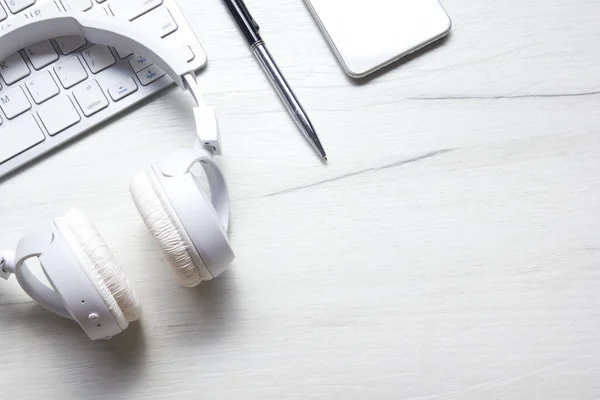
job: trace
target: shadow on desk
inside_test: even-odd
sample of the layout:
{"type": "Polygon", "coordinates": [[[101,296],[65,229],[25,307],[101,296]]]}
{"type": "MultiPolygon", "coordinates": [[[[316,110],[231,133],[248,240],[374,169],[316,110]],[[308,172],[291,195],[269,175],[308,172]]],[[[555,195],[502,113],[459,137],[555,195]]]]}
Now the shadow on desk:
{"type": "MultiPolygon", "coordinates": [[[[212,280],[203,282],[196,287],[188,288],[182,287],[177,281],[172,271],[160,261],[158,266],[161,291],[153,304],[148,301],[148,312],[153,314],[153,333],[168,336],[168,341],[173,342],[178,347],[211,347],[219,344],[239,328],[240,318],[240,296],[239,287],[236,277],[236,268],[235,264],[230,265],[219,277],[212,280]],[[163,302],[162,298],[169,298],[163,302]]],[[[147,241],[147,247],[152,248],[153,254],[150,258],[160,259],[160,254],[153,239],[144,228],[140,227],[140,235],[144,236],[147,241]]]]}
{"type": "Polygon", "coordinates": [[[204,282],[195,288],[185,289],[184,295],[192,306],[194,310],[188,310],[188,318],[186,323],[169,326],[173,328],[178,328],[177,341],[181,341],[181,346],[211,346],[217,344],[226,338],[234,331],[239,320],[239,313],[240,305],[235,283],[235,273],[231,270],[236,267],[232,266],[219,277],[211,281],[204,282]]]}
{"type": "Polygon", "coordinates": [[[20,337],[26,345],[20,348],[21,357],[19,363],[30,371],[30,375],[34,378],[50,365],[57,370],[93,369],[94,373],[90,378],[68,385],[73,391],[71,398],[81,398],[81,390],[102,391],[109,398],[120,397],[129,390],[129,384],[141,379],[144,373],[147,354],[146,343],[142,330],[142,325],[137,322],[131,323],[128,329],[110,340],[91,341],[76,322],[55,315],[31,301],[9,303],[7,296],[0,296],[0,335],[8,337],[14,335],[20,337]]]}

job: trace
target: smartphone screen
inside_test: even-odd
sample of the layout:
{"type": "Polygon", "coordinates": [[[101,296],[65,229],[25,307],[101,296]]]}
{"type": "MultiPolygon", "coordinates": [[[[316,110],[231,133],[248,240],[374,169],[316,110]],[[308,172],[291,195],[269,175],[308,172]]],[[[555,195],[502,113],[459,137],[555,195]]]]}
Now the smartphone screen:
{"type": "Polygon", "coordinates": [[[356,78],[363,77],[388,64],[446,35],[451,29],[451,20],[441,4],[438,0],[305,0],[310,10],[348,75],[356,78]]]}

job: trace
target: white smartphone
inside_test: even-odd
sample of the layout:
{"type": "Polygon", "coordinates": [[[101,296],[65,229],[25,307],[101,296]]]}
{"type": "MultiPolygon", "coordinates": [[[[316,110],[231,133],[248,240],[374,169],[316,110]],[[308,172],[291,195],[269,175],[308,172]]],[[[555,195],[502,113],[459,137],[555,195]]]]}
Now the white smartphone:
{"type": "Polygon", "coordinates": [[[346,72],[350,76],[354,78],[363,77],[447,35],[451,28],[451,20],[439,0],[304,0],[346,72]]]}

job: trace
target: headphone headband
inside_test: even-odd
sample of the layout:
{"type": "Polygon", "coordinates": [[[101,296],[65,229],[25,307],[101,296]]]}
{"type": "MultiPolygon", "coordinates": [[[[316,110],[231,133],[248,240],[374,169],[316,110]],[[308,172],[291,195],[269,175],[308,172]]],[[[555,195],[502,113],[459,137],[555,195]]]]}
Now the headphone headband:
{"type": "Polygon", "coordinates": [[[82,36],[91,43],[109,46],[116,46],[147,58],[154,64],[161,69],[183,90],[188,89],[198,107],[194,109],[197,125],[197,134],[202,134],[201,143],[217,155],[221,154],[216,118],[212,108],[204,106],[200,91],[195,80],[194,70],[178,54],[173,52],[170,48],[163,46],[149,34],[123,19],[100,14],[78,13],[64,13],[59,15],[36,18],[27,23],[11,26],[3,31],[0,37],[0,61],[5,59],[22,49],[44,40],[57,38],[65,36],[82,36]]]}
{"type": "Polygon", "coordinates": [[[193,72],[184,61],[168,48],[163,46],[157,45],[158,41],[123,19],[98,14],[72,13],[64,13],[59,15],[39,18],[23,24],[12,26],[3,32],[0,38],[0,61],[24,48],[47,39],[53,39],[64,36],[82,36],[94,44],[117,46],[148,58],[161,69],[185,91],[186,87],[183,76],[188,73],[193,72]]]}

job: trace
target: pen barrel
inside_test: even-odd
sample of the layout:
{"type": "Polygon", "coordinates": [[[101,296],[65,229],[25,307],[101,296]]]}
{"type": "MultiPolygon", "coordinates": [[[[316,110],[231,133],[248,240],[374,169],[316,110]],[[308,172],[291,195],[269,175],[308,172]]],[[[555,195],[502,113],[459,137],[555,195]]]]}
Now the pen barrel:
{"type": "Polygon", "coordinates": [[[304,113],[302,108],[294,93],[288,84],[285,78],[279,69],[264,43],[258,42],[251,48],[254,54],[275,90],[291,114],[299,113],[304,113]]]}
{"type": "Polygon", "coordinates": [[[306,138],[319,154],[325,158],[325,152],[315,131],[312,124],[303,108],[270,54],[265,44],[261,41],[252,46],[252,50],[254,54],[268,78],[296,124],[306,138]]]}

